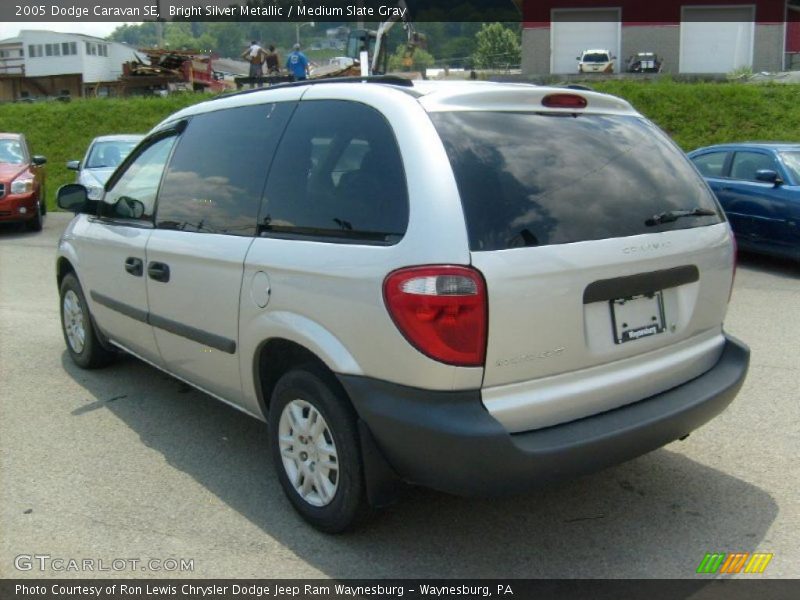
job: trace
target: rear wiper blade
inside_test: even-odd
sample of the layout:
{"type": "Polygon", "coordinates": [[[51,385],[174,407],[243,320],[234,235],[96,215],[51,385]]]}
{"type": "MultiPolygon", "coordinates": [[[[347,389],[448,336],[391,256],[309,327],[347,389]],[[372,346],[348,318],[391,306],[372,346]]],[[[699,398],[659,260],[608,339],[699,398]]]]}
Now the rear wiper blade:
{"type": "Polygon", "coordinates": [[[659,213],[650,218],[645,221],[645,226],[655,226],[664,223],[673,222],[680,218],[687,217],[712,216],[717,215],[716,211],[705,208],[695,208],[688,210],[676,210],[659,213]]]}

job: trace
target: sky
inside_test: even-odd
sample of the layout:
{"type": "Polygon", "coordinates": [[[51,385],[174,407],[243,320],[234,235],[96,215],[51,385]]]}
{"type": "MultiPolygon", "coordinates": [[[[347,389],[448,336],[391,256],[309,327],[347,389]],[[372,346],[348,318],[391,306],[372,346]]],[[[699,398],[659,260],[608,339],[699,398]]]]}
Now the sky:
{"type": "Polygon", "coordinates": [[[31,29],[46,30],[72,33],[80,33],[100,37],[105,37],[111,33],[117,27],[126,23],[122,22],[40,22],[0,22],[0,39],[15,37],[21,29],[31,29]]]}

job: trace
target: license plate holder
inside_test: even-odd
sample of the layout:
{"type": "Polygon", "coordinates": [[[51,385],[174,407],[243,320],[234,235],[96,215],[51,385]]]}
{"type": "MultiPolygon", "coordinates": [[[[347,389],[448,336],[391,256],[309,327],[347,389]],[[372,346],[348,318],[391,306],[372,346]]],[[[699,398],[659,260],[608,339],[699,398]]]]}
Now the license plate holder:
{"type": "Polygon", "coordinates": [[[663,333],[665,329],[665,317],[662,291],[657,291],[650,294],[641,294],[630,297],[610,300],[609,304],[614,338],[616,345],[663,333]]]}

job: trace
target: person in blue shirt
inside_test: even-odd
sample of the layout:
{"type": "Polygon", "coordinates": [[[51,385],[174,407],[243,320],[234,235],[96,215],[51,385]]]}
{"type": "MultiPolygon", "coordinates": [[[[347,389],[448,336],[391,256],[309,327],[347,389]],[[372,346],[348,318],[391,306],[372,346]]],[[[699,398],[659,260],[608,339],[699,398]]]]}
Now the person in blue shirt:
{"type": "Polygon", "coordinates": [[[286,65],[287,70],[292,74],[297,81],[305,80],[308,78],[309,68],[309,63],[307,58],[300,50],[300,44],[294,44],[292,52],[288,55],[286,65]]]}

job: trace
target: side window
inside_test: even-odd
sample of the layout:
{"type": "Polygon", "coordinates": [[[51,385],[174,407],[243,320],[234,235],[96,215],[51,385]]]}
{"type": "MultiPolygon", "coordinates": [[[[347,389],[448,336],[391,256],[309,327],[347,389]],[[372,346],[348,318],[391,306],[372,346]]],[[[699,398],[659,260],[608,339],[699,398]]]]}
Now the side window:
{"type": "Polygon", "coordinates": [[[271,169],[261,216],[262,232],[324,238],[340,238],[356,241],[389,244],[399,241],[406,231],[409,213],[406,180],[399,148],[389,124],[379,112],[363,104],[345,101],[319,100],[301,102],[286,131],[271,169]]]}
{"type": "Polygon", "coordinates": [[[296,104],[291,101],[242,107],[218,111],[194,116],[184,132],[171,160],[159,194],[156,221],[157,228],[197,232],[250,236],[255,235],[259,207],[269,166],[281,135],[296,104]]]}
{"type": "Polygon", "coordinates": [[[772,156],[756,152],[742,151],[744,152],[736,152],[732,164],[730,177],[734,179],[756,181],[755,175],[758,170],[768,169],[780,172],[776,162],[772,156]]]}
{"type": "Polygon", "coordinates": [[[692,160],[695,165],[703,176],[708,177],[721,177],[723,173],[723,170],[728,154],[727,152],[712,152],[693,158],[692,160]]]}
{"type": "Polygon", "coordinates": [[[166,162],[177,137],[175,135],[163,138],[148,146],[129,164],[126,170],[107,192],[104,201],[100,206],[101,216],[116,218],[148,220],[152,219],[156,196],[166,162]]]}

